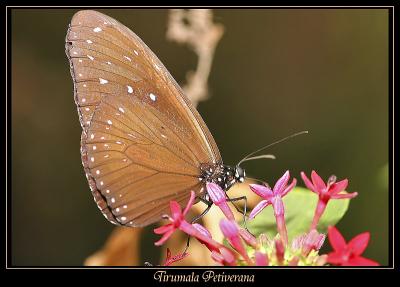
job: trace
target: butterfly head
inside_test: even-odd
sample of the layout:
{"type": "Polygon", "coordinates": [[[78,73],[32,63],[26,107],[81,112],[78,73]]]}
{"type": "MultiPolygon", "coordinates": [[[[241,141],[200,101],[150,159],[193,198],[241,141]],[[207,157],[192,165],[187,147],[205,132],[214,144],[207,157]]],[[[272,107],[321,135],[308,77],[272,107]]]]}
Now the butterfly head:
{"type": "Polygon", "coordinates": [[[236,181],[240,182],[244,182],[244,180],[246,176],[245,170],[241,167],[240,166],[236,166],[235,171],[235,177],[236,181]]]}

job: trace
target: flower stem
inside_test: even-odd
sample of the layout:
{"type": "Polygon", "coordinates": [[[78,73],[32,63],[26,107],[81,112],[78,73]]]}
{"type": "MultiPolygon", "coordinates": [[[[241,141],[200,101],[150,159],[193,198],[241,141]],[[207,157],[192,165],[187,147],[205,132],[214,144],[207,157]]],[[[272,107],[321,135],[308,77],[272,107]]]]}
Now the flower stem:
{"type": "Polygon", "coordinates": [[[310,229],[310,231],[314,229],[316,229],[318,223],[321,217],[324,212],[327,205],[327,201],[326,201],[319,199],[315,212],[314,216],[310,229]]]}
{"type": "Polygon", "coordinates": [[[276,216],[276,220],[278,232],[279,233],[281,238],[284,245],[287,246],[288,242],[288,238],[284,215],[282,214],[283,215],[276,216]]]}

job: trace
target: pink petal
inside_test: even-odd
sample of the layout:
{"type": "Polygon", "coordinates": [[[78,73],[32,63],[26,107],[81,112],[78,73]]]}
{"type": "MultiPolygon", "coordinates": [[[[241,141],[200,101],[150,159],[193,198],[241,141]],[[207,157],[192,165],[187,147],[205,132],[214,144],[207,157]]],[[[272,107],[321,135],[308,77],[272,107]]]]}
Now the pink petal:
{"type": "Polygon", "coordinates": [[[224,261],[224,258],[220,253],[216,251],[212,251],[211,254],[211,258],[215,261],[222,265],[223,265],[224,261]]]}
{"type": "Polygon", "coordinates": [[[279,179],[278,180],[275,185],[273,189],[273,191],[274,195],[279,194],[281,194],[283,190],[286,186],[290,178],[290,174],[289,171],[286,171],[283,176],[279,179]]]}
{"type": "Polygon", "coordinates": [[[165,233],[164,234],[161,239],[156,242],[155,243],[156,246],[159,246],[165,243],[173,233],[174,231],[174,229],[172,229],[170,230],[165,233]]]}
{"type": "Polygon", "coordinates": [[[350,266],[379,266],[379,263],[375,261],[362,257],[359,256],[354,258],[349,259],[348,264],[350,266]]]}
{"type": "Polygon", "coordinates": [[[255,249],[257,246],[257,239],[245,229],[241,228],[239,229],[239,233],[243,240],[249,245],[254,247],[255,249]]]}
{"type": "Polygon", "coordinates": [[[239,231],[236,222],[230,220],[222,219],[221,218],[220,224],[220,228],[225,237],[228,239],[239,236],[239,231]]]}
{"type": "Polygon", "coordinates": [[[246,261],[250,262],[250,258],[249,258],[241,239],[239,235],[239,230],[235,221],[228,220],[224,219],[223,218],[220,222],[220,228],[225,237],[226,237],[231,245],[246,261]]]}
{"type": "Polygon", "coordinates": [[[225,262],[229,265],[236,265],[236,260],[235,256],[228,248],[224,247],[223,247],[221,248],[220,249],[220,253],[223,257],[225,262]]]}
{"type": "Polygon", "coordinates": [[[264,208],[270,204],[270,201],[266,200],[262,200],[254,207],[249,216],[249,219],[252,219],[260,213],[264,208]]]}
{"type": "Polygon", "coordinates": [[[235,220],[234,214],[229,206],[226,201],[224,201],[217,204],[216,204],[220,209],[223,213],[227,219],[231,220],[235,220]]]}
{"type": "Polygon", "coordinates": [[[170,205],[171,213],[172,218],[175,220],[179,219],[182,215],[182,211],[180,205],[175,201],[170,201],[170,205]]]}
{"type": "Polygon", "coordinates": [[[368,245],[369,240],[370,238],[370,234],[369,232],[365,232],[356,236],[352,239],[350,241],[348,244],[348,248],[352,254],[357,255],[361,255],[365,250],[368,245]]]}
{"type": "Polygon", "coordinates": [[[334,195],[329,198],[333,199],[351,199],[357,196],[359,194],[356,192],[352,193],[342,193],[334,195]]]}
{"type": "Polygon", "coordinates": [[[199,224],[195,223],[191,225],[193,226],[193,227],[197,229],[200,233],[206,237],[211,238],[212,238],[211,234],[206,228],[199,224]]]}
{"type": "Polygon", "coordinates": [[[343,260],[343,254],[339,252],[332,252],[328,254],[327,262],[336,265],[344,265],[348,262],[343,260]]]}
{"type": "Polygon", "coordinates": [[[338,230],[333,226],[329,226],[331,227],[328,227],[328,238],[331,245],[335,251],[340,251],[344,250],[347,246],[345,240],[338,230]]]}
{"type": "Polygon", "coordinates": [[[252,191],[261,197],[266,199],[270,199],[273,195],[273,193],[271,189],[263,185],[254,184],[250,184],[249,186],[252,191]]]}
{"type": "Polygon", "coordinates": [[[315,187],[318,192],[319,193],[326,189],[326,186],[324,182],[318,174],[313,170],[311,174],[311,178],[313,183],[315,187]]]}
{"type": "Polygon", "coordinates": [[[221,244],[215,241],[209,236],[205,234],[203,233],[205,232],[199,230],[198,227],[200,226],[195,226],[185,221],[182,221],[179,227],[180,230],[189,235],[194,237],[202,243],[206,245],[209,250],[218,250],[221,244]]]}
{"type": "Polygon", "coordinates": [[[255,261],[257,266],[267,266],[268,264],[268,259],[267,255],[259,251],[256,251],[255,256],[255,261]]]}
{"type": "Polygon", "coordinates": [[[287,187],[286,188],[280,195],[282,198],[290,191],[294,188],[297,183],[297,180],[294,178],[291,184],[287,187]]]}
{"type": "Polygon", "coordinates": [[[214,183],[208,183],[206,184],[207,192],[214,204],[215,203],[217,205],[222,202],[226,201],[226,197],[225,193],[220,186],[214,183]]]}
{"type": "Polygon", "coordinates": [[[173,224],[166,224],[168,225],[161,226],[157,228],[155,228],[154,231],[153,229],[154,233],[158,234],[162,234],[172,229],[173,229],[173,224]]]}
{"type": "Polygon", "coordinates": [[[186,207],[183,212],[183,216],[185,216],[193,205],[196,196],[194,191],[191,191],[191,195],[186,207]]]}
{"type": "Polygon", "coordinates": [[[319,250],[323,243],[325,238],[325,235],[323,234],[319,234],[316,229],[313,229],[307,234],[305,238],[303,247],[303,251],[307,254],[312,250],[319,250]]]}
{"type": "Polygon", "coordinates": [[[301,176],[304,182],[308,189],[315,193],[318,193],[318,191],[312,183],[308,178],[304,172],[301,172],[301,176]]]}
{"type": "Polygon", "coordinates": [[[316,250],[319,250],[322,246],[325,240],[326,236],[325,234],[320,234],[318,238],[315,246],[316,250]]]}
{"type": "Polygon", "coordinates": [[[332,184],[329,190],[329,193],[332,195],[336,194],[346,189],[348,185],[348,180],[346,179],[339,182],[332,184]]]}

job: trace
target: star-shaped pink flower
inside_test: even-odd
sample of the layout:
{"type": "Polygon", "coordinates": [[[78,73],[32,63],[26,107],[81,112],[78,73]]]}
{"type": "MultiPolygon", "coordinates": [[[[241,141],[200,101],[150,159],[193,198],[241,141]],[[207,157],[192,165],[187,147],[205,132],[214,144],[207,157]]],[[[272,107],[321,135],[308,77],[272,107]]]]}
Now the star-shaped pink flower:
{"type": "Polygon", "coordinates": [[[191,190],[191,196],[188,202],[186,207],[183,212],[178,202],[174,201],[170,201],[171,217],[168,215],[168,219],[172,222],[168,224],[154,229],[155,234],[163,234],[162,238],[155,243],[156,246],[159,246],[166,242],[176,229],[184,229],[183,231],[189,231],[185,229],[191,228],[191,226],[184,218],[193,204],[195,199],[195,192],[191,190]]]}
{"type": "Polygon", "coordinates": [[[378,263],[370,259],[361,256],[368,244],[370,236],[369,232],[362,233],[353,238],[349,243],[346,243],[345,240],[339,231],[334,227],[328,227],[328,238],[330,243],[334,250],[328,254],[327,262],[335,265],[348,266],[379,266],[378,263]]]}
{"type": "Polygon", "coordinates": [[[330,199],[347,199],[353,198],[359,194],[357,192],[349,193],[342,193],[347,188],[348,182],[347,178],[343,180],[336,183],[336,176],[331,176],[328,180],[326,185],[319,175],[313,170],[311,174],[311,182],[307,177],[304,172],[300,172],[304,182],[308,189],[315,193],[319,195],[319,200],[316,208],[314,217],[310,229],[311,230],[315,229],[330,199]]]}
{"type": "Polygon", "coordinates": [[[257,215],[266,207],[272,203],[277,224],[278,231],[285,245],[286,245],[288,241],[286,228],[284,216],[284,205],[282,199],[289,192],[296,186],[297,180],[294,178],[291,184],[288,184],[290,177],[289,171],[286,171],[284,175],[278,180],[272,190],[267,186],[255,184],[250,184],[251,190],[264,199],[257,204],[251,212],[248,219],[253,219],[257,215]]]}

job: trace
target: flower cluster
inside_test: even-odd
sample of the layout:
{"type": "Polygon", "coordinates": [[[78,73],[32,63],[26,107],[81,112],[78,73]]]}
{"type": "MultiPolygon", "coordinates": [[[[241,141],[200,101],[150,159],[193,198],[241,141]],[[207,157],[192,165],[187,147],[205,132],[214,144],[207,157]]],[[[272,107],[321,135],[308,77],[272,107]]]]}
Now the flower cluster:
{"type": "MultiPolygon", "coordinates": [[[[262,210],[271,205],[273,209],[277,228],[277,234],[273,239],[263,233],[256,237],[248,230],[240,226],[236,221],[233,213],[229,206],[225,192],[216,184],[212,183],[206,184],[208,194],[213,202],[223,213],[226,217],[219,222],[219,227],[226,240],[226,244],[215,241],[209,231],[203,226],[197,223],[190,224],[185,217],[195,201],[195,194],[193,190],[187,205],[183,211],[178,203],[174,201],[170,202],[171,215],[166,218],[171,222],[155,229],[154,232],[163,236],[154,244],[158,246],[166,242],[171,235],[178,229],[195,238],[209,250],[211,258],[219,265],[274,266],[319,266],[324,265],[361,266],[375,266],[379,263],[361,256],[368,244],[369,238],[369,232],[360,234],[347,243],[337,229],[331,225],[328,229],[328,239],[334,251],[320,256],[319,251],[325,241],[326,235],[317,231],[318,224],[328,204],[331,199],[350,199],[356,197],[357,193],[345,193],[348,183],[347,179],[337,182],[335,176],[331,176],[326,184],[314,170],[311,174],[311,180],[301,171],[301,176],[307,188],[318,195],[318,201],[308,233],[297,235],[290,243],[289,241],[285,218],[285,209],[283,199],[287,194],[293,190],[297,183],[296,179],[290,180],[290,174],[287,170],[282,177],[278,180],[272,189],[266,185],[250,184],[250,189],[259,196],[263,198],[253,209],[248,216],[249,220],[254,219],[262,210]]],[[[188,253],[179,254],[171,258],[169,249],[165,265],[169,265],[187,256],[188,253]]]]}

